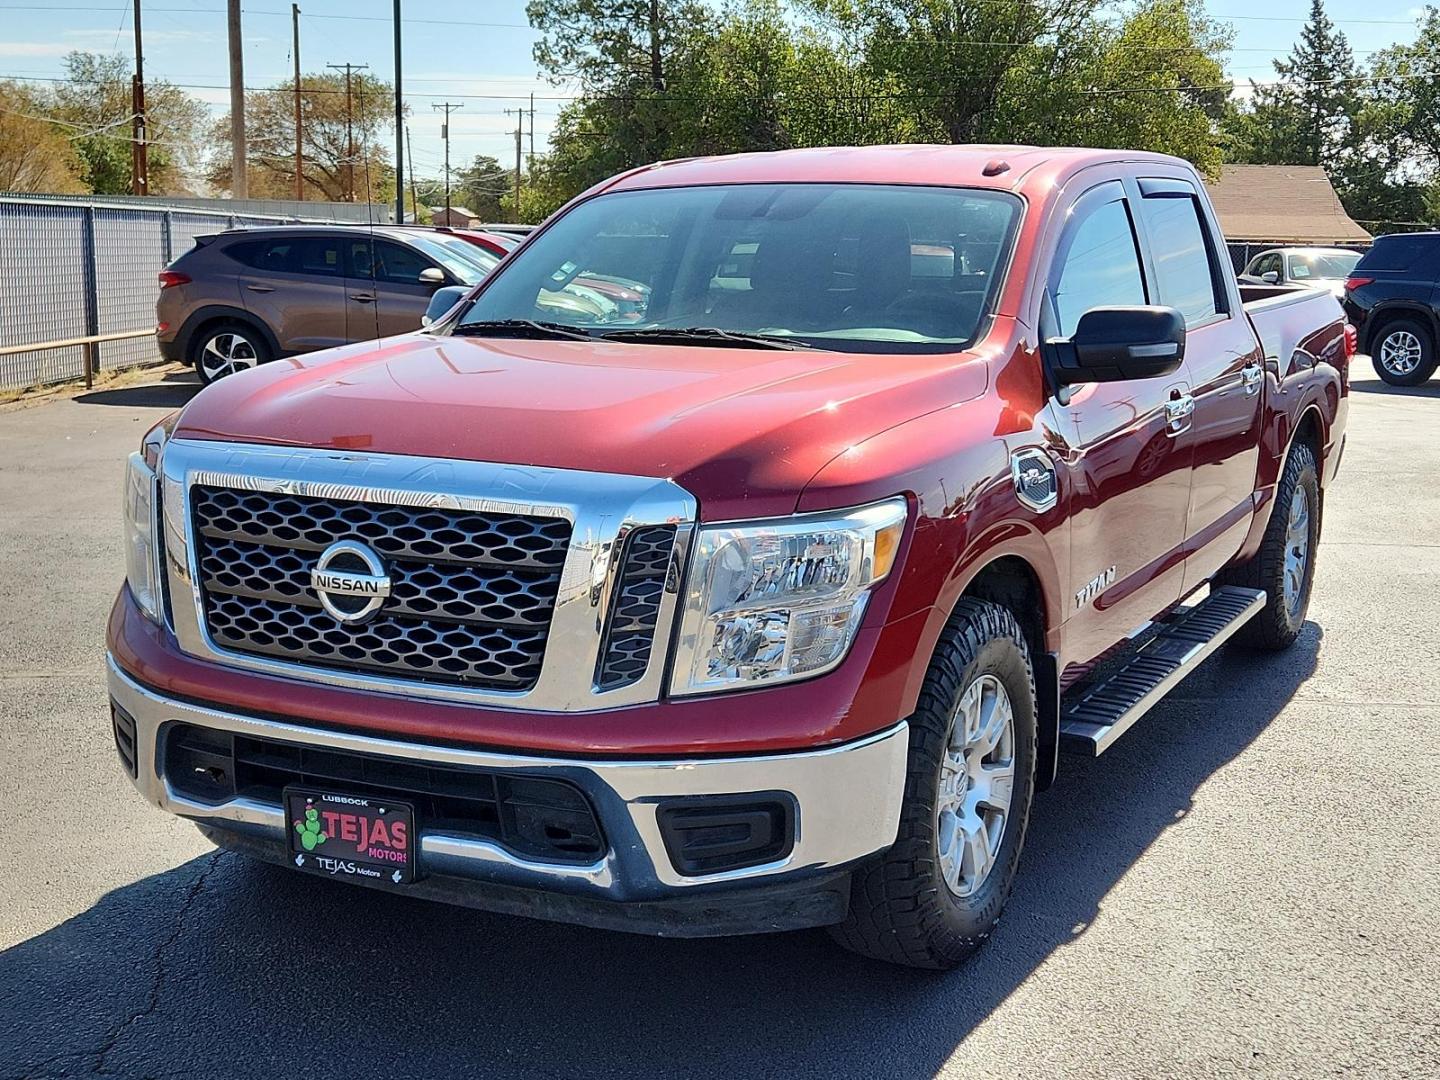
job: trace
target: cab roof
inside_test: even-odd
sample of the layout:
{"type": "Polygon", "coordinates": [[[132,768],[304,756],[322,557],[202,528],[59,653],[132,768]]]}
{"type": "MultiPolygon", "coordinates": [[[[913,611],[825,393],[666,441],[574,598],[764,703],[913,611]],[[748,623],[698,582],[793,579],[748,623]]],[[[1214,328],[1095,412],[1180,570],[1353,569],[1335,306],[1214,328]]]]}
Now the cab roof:
{"type": "Polygon", "coordinates": [[[935,145],[906,144],[847,148],[817,148],[684,159],[647,165],[622,175],[603,186],[607,190],[631,190],[660,187],[740,183],[892,183],[983,188],[1018,192],[1038,183],[1047,186],[1089,166],[1125,161],[1192,168],[1186,162],[1166,155],[1128,150],[1081,148],[1057,148],[996,144],[935,145]],[[993,168],[1001,162],[1009,168],[993,168]]]}

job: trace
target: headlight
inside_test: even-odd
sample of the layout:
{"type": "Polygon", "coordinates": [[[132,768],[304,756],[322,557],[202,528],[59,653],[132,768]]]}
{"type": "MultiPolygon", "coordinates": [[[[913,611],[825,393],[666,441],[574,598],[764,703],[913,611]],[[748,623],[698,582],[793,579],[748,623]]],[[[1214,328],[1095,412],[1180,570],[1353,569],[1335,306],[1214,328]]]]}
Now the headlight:
{"type": "Polygon", "coordinates": [[[893,566],[907,514],[906,500],[898,498],[854,510],[801,516],[753,524],[710,527],[698,530],[686,585],[679,640],[670,689],[676,695],[729,690],[783,682],[818,674],[838,666],[849,650],[873,586],[885,578],[893,566]]]}
{"type": "Polygon", "coordinates": [[[140,451],[128,457],[123,497],[126,543],[126,579],[132,594],[143,612],[154,621],[161,622],[160,563],[158,545],[158,487],[157,474],[161,450],[176,420],[173,414],[146,433],[140,451]]]}

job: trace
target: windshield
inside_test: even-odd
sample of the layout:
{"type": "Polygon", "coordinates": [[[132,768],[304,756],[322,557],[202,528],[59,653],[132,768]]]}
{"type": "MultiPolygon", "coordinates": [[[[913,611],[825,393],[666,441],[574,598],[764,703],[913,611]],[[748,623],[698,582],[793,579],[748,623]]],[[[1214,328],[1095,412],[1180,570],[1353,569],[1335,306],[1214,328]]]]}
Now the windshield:
{"type": "Polygon", "coordinates": [[[1338,251],[1335,252],[1294,254],[1290,256],[1290,279],[1295,280],[1304,280],[1313,278],[1338,279],[1347,277],[1360,259],[1360,253],[1338,251]]]}
{"type": "Polygon", "coordinates": [[[498,258],[461,239],[421,236],[410,236],[408,241],[436,261],[461,283],[467,285],[478,284],[498,263],[498,258]]]}
{"type": "MultiPolygon", "coordinates": [[[[782,337],[823,348],[870,352],[939,352],[966,346],[976,337],[1010,246],[1021,203],[1009,194],[964,189],[846,184],[750,184],[648,190],[607,194],[579,205],[523,248],[466,312],[459,325],[534,319],[597,334],[650,329],[711,330],[782,337]]],[[[656,335],[649,339],[662,344],[674,336],[656,335]]]]}

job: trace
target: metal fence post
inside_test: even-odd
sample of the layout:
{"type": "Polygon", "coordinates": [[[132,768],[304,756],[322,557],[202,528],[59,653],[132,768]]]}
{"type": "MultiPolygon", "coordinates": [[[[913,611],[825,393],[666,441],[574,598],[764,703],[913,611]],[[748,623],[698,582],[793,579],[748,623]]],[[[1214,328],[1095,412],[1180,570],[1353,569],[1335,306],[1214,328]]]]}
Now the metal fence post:
{"type": "MultiPolygon", "coordinates": [[[[100,335],[95,212],[93,206],[87,206],[83,208],[82,231],[83,254],[82,267],[86,337],[94,337],[100,335]]],[[[94,375],[99,366],[99,343],[91,341],[83,346],[83,369],[85,386],[88,390],[93,387],[94,375]]]]}
{"type": "Polygon", "coordinates": [[[172,218],[172,212],[167,210],[162,213],[162,227],[163,231],[162,246],[164,265],[168,266],[173,259],[172,218]]]}

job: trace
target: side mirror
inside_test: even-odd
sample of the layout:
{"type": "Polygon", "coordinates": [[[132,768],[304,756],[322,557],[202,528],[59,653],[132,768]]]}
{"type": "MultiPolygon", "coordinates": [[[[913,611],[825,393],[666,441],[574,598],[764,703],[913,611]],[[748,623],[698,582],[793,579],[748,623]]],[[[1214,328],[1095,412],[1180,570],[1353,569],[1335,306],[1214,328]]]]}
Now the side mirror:
{"type": "Polygon", "coordinates": [[[468,294],[470,288],[462,286],[446,286],[436,290],[431,297],[426,311],[421,319],[421,327],[427,327],[440,320],[468,294]]]}
{"type": "Polygon", "coordinates": [[[1158,377],[1170,374],[1179,368],[1184,356],[1186,333],[1184,318],[1176,308],[1155,306],[1095,307],[1082,316],[1072,337],[1049,342],[1052,372],[1059,386],[1158,377]]]}
{"type": "Polygon", "coordinates": [[[1279,281],[1279,272],[1271,270],[1264,273],[1260,276],[1261,281],[1267,284],[1277,284],[1279,281]]]}
{"type": "Polygon", "coordinates": [[[428,267],[420,272],[418,276],[418,280],[421,284],[435,286],[441,286],[445,284],[446,280],[446,275],[442,270],[436,267],[428,267]]]}

